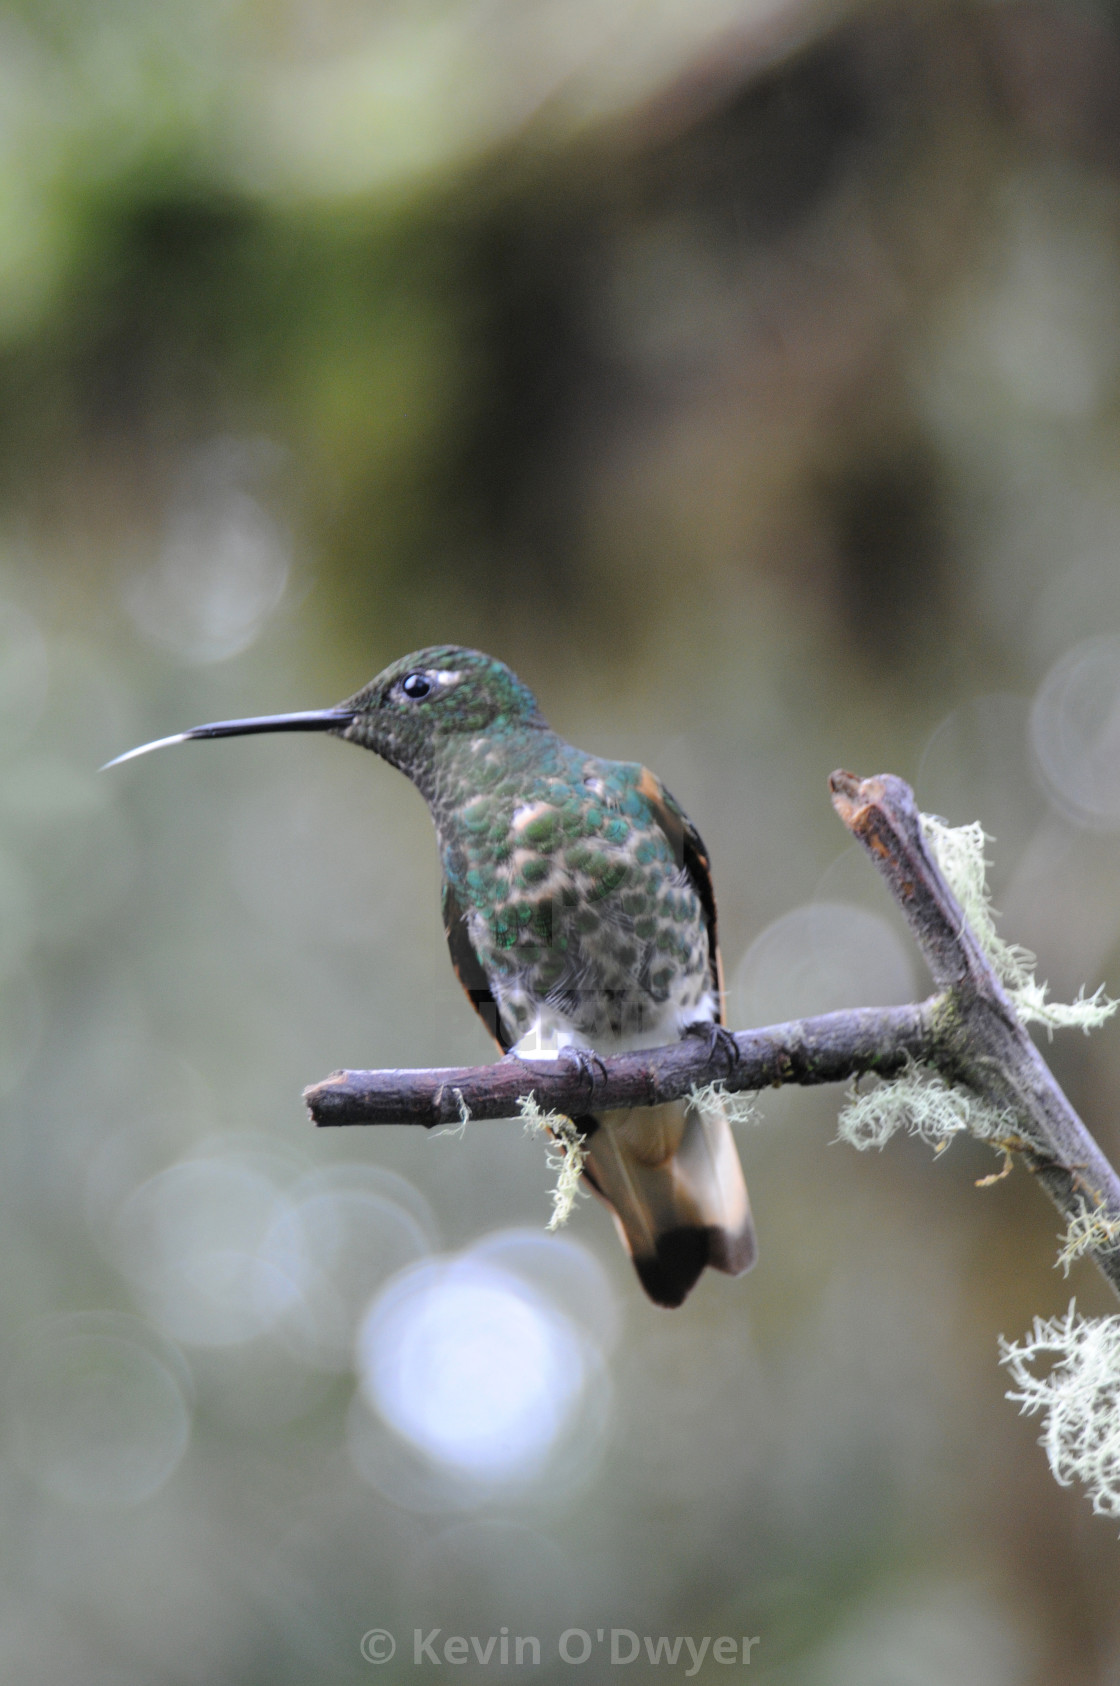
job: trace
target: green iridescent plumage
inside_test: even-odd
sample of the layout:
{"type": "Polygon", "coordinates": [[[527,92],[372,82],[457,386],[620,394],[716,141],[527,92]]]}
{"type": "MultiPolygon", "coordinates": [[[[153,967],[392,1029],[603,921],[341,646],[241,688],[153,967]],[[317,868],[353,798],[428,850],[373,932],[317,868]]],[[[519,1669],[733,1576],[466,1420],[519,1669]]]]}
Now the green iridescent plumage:
{"type": "Polygon", "coordinates": [[[498,1037],[506,1047],[518,1042],[539,1022],[543,1038],[563,1036],[589,1046],[673,1039],[688,1022],[713,1015],[711,997],[718,987],[709,952],[709,917],[684,865],[685,817],[652,775],[639,764],[607,761],[573,748],[546,725],[531,695],[503,665],[476,652],[440,646],[415,653],[350,700],[356,719],[341,735],[374,749],[409,774],[428,800],[437,830],[444,878],[444,906],[453,952],[468,942],[498,1008],[498,1037]],[[457,676],[413,702],[401,696],[401,680],[415,674],[457,676]]]}

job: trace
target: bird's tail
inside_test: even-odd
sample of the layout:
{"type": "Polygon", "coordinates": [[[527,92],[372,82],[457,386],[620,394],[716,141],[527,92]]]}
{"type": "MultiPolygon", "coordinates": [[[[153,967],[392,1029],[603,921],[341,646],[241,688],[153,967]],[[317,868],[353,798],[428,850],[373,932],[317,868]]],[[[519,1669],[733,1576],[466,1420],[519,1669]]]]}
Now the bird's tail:
{"type": "Polygon", "coordinates": [[[683,1100],[651,1108],[641,1107],[577,1119],[578,1128],[590,1134],[584,1175],[609,1206],[647,1294],[656,1304],[671,1307],[681,1304],[707,1265],[735,1276],[749,1269],[756,1257],[756,1239],[747,1190],[728,1118],[715,1099],[700,1108],[683,1100]]]}

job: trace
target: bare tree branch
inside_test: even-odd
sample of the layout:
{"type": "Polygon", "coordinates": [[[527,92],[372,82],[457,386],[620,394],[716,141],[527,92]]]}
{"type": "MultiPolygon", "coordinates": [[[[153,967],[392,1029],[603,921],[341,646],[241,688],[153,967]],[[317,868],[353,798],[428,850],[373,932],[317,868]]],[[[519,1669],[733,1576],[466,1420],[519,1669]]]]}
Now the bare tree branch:
{"type": "Polygon", "coordinates": [[[711,1047],[705,1037],[688,1037],[673,1045],[578,1064],[573,1060],[523,1061],[511,1056],[485,1067],[339,1072],[305,1092],[304,1097],[316,1125],[404,1123],[431,1127],[460,1121],[464,1105],[472,1119],[516,1117],[518,1099],[532,1093],[541,1109],[569,1114],[664,1103],[685,1096],[694,1088],[719,1079],[731,1091],[756,1090],[785,1083],[812,1085],[838,1081],[857,1073],[895,1074],[912,1059],[924,1059],[931,1044],[930,1007],[926,1005],[842,1011],[738,1034],[711,1047]]]}
{"type": "MultiPolygon", "coordinates": [[[[404,1123],[428,1127],[456,1122],[466,1114],[479,1119],[514,1116],[519,1100],[532,1094],[540,1107],[569,1115],[674,1100],[713,1080],[736,1092],[786,1084],[815,1085],[871,1073],[890,1078],[914,1061],[934,1068],[950,1082],[964,1085],[1013,1122],[1000,1144],[1019,1153],[1067,1219],[1090,1213],[1120,1227],[1120,1179],[1068,1101],[1029,1035],[926,843],[911,789],[891,774],[863,780],[839,771],[831,779],[834,807],[848,829],[866,847],[904,913],[939,992],[920,1005],[844,1011],[723,1037],[688,1037],[671,1046],[603,1058],[526,1062],[510,1057],[489,1066],[410,1071],[340,1072],[304,1092],[316,1125],[404,1123]]],[[[1088,1250],[1106,1277],[1120,1293],[1120,1248],[1106,1239],[1088,1250]]]]}

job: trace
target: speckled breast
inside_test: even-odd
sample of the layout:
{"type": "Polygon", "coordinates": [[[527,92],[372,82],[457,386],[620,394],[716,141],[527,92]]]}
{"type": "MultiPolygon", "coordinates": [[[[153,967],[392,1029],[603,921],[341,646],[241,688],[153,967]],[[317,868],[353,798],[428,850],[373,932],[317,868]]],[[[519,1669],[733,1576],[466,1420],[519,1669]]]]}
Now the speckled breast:
{"type": "Polygon", "coordinates": [[[604,762],[572,751],[576,764],[521,787],[520,798],[492,789],[459,806],[444,863],[454,871],[456,888],[468,908],[468,930],[512,1040],[519,1041],[535,1023],[544,1033],[566,1031],[595,1047],[675,1039],[686,1023],[714,1016],[706,926],[699,899],[638,787],[641,766],[604,762]]]}

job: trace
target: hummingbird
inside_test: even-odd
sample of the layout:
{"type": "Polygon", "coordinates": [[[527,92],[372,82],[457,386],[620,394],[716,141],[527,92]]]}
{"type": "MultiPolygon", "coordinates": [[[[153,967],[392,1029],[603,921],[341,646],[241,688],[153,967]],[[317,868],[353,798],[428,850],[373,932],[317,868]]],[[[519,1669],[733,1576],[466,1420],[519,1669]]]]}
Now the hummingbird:
{"type": "MultiPolygon", "coordinates": [[[[436,829],[442,874],[442,912],[452,963],[472,1005],[503,1053],[525,1060],[571,1058],[582,1062],[632,1049],[665,1045],[689,1033],[720,1037],[724,997],[709,855],[694,825],[657,777],[641,764],[607,760],[574,748],[548,726],[531,691],[501,662],[477,650],[435,645],[394,662],[355,695],[332,708],[208,724],[132,749],[108,766],[174,743],[268,732],[321,731],[365,747],[409,777],[427,803],[436,829]]],[[[752,1266],[757,1248],[748,1194],[728,1119],[716,1101],[701,1108],[681,1102],[579,1115],[572,1120],[587,1144],[582,1176],[607,1205],[648,1297],[662,1307],[680,1306],[706,1266],[736,1276],[752,1266]]]]}

